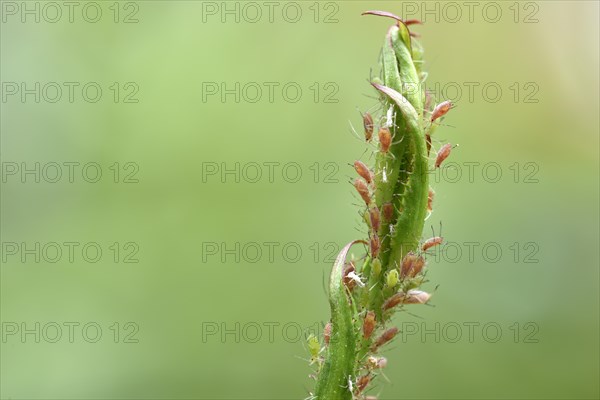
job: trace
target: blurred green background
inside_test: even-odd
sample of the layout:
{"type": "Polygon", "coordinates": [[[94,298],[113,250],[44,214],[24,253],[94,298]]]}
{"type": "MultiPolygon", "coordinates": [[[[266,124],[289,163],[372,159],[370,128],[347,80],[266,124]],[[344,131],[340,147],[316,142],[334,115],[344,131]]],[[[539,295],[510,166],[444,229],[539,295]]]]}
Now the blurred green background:
{"type": "Polygon", "coordinates": [[[369,1],[268,3],[177,1],[75,2],[71,22],[67,6],[36,2],[2,2],[1,51],[2,262],[1,273],[1,398],[15,399],[304,399],[312,387],[303,336],[326,323],[329,313],[324,287],[336,247],[365,235],[357,213],[359,201],[348,182],[354,174],[349,162],[370,157],[349,126],[361,127],[360,111],[378,107],[367,78],[377,73],[378,53],[390,20],[359,16],[365,9],[383,9],[426,21],[416,28],[425,47],[430,86],[457,103],[436,134],[436,147],[445,142],[457,143],[444,174],[434,175],[435,210],[427,225],[453,243],[429,260],[429,290],[436,290],[431,307],[416,307],[396,318],[404,335],[387,349],[389,383],[374,389],[381,399],[550,398],[599,398],[599,232],[598,3],[593,1],[477,2],[470,18],[468,6],[431,2],[373,2],[369,1]],[[99,86],[103,91],[97,102],[90,102],[99,86]],[[237,93],[223,95],[221,84],[237,93]],[[54,180],[58,163],[63,176],[54,180]]]}

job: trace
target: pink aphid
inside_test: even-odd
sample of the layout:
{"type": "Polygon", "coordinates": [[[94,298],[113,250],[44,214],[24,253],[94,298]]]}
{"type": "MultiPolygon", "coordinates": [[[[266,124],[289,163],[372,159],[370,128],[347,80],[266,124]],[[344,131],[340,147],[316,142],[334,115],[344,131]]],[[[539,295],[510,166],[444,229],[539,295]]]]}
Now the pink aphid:
{"type": "Polygon", "coordinates": [[[452,149],[452,145],[450,144],[445,144],[438,152],[436,156],[435,165],[436,168],[439,168],[444,160],[450,155],[452,149]]]}
{"type": "Polygon", "coordinates": [[[379,254],[380,248],[380,240],[377,234],[375,233],[371,235],[370,242],[371,257],[373,258],[377,258],[379,254]]]}
{"type": "Polygon", "coordinates": [[[408,19],[410,20],[405,20],[403,21],[406,26],[408,26],[416,24],[422,24],[424,23],[420,20],[416,19],[408,19]]]}
{"type": "Polygon", "coordinates": [[[424,252],[431,248],[441,244],[443,242],[443,238],[441,237],[436,236],[429,239],[424,242],[422,246],[422,251],[424,252]]]}
{"type": "Polygon", "coordinates": [[[373,174],[370,170],[365,164],[358,160],[354,162],[354,167],[358,174],[359,175],[368,183],[372,183],[373,174]]]}
{"type": "Polygon", "coordinates": [[[369,210],[369,214],[371,226],[374,232],[376,233],[379,231],[380,227],[380,212],[376,205],[369,210]]]}
{"type": "Polygon", "coordinates": [[[450,101],[445,101],[435,106],[431,116],[431,122],[432,122],[445,115],[453,106],[452,102],[450,101]]]}

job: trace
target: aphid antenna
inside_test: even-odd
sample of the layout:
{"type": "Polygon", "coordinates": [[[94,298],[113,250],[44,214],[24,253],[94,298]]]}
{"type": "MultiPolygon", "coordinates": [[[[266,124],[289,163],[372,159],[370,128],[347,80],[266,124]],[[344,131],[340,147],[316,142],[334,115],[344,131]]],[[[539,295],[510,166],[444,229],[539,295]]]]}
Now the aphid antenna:
{"type": "Polygon", "coordinates": [[[360,136],[354,127],[351,121],[349,119],[348,121],[350,128],[350,133],[357,139],[362,142],[363,140],[364,142],[364,138],[360,136]]]}
{"type": "Polygon", "coordinates": [[[396,144],[402,143],[402,142],[404,139],[404,137],[402,137],[397,141],[393,141],[393,137],[392,140],[392,144],[391,144],[392,146],[396,144]]]}
{"type": "MultiPolygon", "coordinates": [[[[428,120],[429,125],[428,123],[426,130],[429,132],[431,128],[435,125],[435,126],[439,126],[448,127],[453,129],[457,129],[457,127],[446,123],[441,122],[445,119],[445,116],[444,116],[435,121],[432,122],[428,120]]],[[[429,135],[432,136],[434,135],[429,135]]]]}
{"type": "MultiPolygon", "coordinates": [[[[388,384],[392,382],[391,381],[386,375],[383,371],[379,371],[379,374],[381,374],[388,384]]],[[[377,395],[378,399],[379,398],[381,393],[381,388],[377,395]]]]}
{"type": "Polygon", "coordinates": [[[443,118],[445,117],[441,118],[439,123],[433,122],[437,124],[436,125],[447,127],[454,129],[457,129],[457,127],[453,125],[447,124],[442,123],[441,120],[445,119],[443,118]]]}
{"type": "Polygon", "coordinates": [[[376,97],[375,97],[371,94],[366,94],[364,95],[372,99],[377,100],[374,104],[367,109],[366,112],[373,113],[378,113],[383,110],[381,108],[381,104],[378,100],[380,99],[376,97]]]}
{"type": "MultiPolygon", "coordinates": [[[[358,159],[363,158],[364,155],[368,153],[369,155],[369,158],[371,158],[373,154],[373,152],[367,153],[370,151],[368,150],[370,149],[366,148],[358,159]]],[[[374,145],[371,140],[371,143],[368,145],[372,146],[374,145]]]]}
{"type": "MultiPolygon", "coordinates": [[[[443,238],[442,233],[442,222],[440,219],[439,224],[440,229],[439,234],[440,232],[439,237],[443,238]]],[[[432,230],[433,236],[435,236],[434,229],[433,230],[433,225],[430,226],[432,230]]]]}
{"type": "MultiPolygon", "coordinates": [[[[394,160],[396,160],[396,156],[391,152],[389,151],[385,154],[389,157],[394,160]]],[[[379,149],[375,151],[375,153],[379,153],[381,152],[379,149]]]]}
{"type": "MultiPolygon", "coordinates": [[[[361,234],[361,236],[365,236],[369,233],[367,232],[369,231],[361,230],[357,227],[355,226],[354,228],[357,232],[361,234]]],[[[363,225],[365,224],[361,224],[359,225],[363,225]]]]}
{"type": "Polygon", "coordinates": [[[371,94],[363,93],[363,96],[367,98],[375,101],[379,101],[381,99],[378,97],[374,96],[371,94]]]}
{"type": "Polygon", "coordinates": [[[294,358],[301,360],[305,362],[309,363],[309,365],[312,365],[313,362],[309,359],[308,359],[295,355],[294,358]]]}

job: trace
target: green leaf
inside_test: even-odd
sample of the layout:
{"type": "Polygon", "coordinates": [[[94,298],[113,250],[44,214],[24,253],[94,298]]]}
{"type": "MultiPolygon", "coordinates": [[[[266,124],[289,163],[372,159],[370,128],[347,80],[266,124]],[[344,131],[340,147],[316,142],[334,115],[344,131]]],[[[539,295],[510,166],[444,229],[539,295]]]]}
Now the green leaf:
{"type": "Polygon", "coordinates": [[[330,342],[327,348],[323,365],[318,377],[315,394],[317,400],[351,400],[353,396],[347,380],[355,378],[354,373],[356,353],[356,344],[357,340],[353,323],[353,308],[350,297],[343,282],[344,266],[350,248],[355,244],[359,243],[368,244],[362,240],[356,240],[347,244],[339,253],[334,263],[330,277],[329,296],[332,329],[330,342]]]}
{"type": "Polygon", "coordinates": [[[394,102],[402,114],[405,125],[406,138],[409,143],[409,151],[413,158],[411,165],[411,173],[403,198],[403,209],[396,224],[394,235],[391,240],[390,253],[390,262],[395,262],[398,266],[407,251],[415,250],[418,245],[422,232],[427,210],[427,203],[429,186],[428,181],[428,162],[423,131],[418,114],[409,101],[397,91],[391,88],[377,84],[371,84],[378,90],[394,102]]]}

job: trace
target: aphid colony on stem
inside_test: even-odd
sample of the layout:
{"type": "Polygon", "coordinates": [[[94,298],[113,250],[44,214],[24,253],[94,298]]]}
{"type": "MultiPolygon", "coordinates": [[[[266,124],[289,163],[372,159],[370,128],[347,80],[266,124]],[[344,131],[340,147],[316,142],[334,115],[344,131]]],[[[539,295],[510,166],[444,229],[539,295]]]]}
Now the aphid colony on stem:
{"type": "Polygon", "coordinates": [[[357,176],[353,182],[354,189],[364,203],[361,212],[368,229],[366,236],[345,246],[339,254],[332,269],[329,287],[331,318],[324,328],[323,340],[319,342],[313,335],[307,338],[312,364],[316,365],[316,388],[310,399],[327,400],[375,400],[375,396],[368,394],[389,361],[378,354],[398,335],[398,329],[392,325],[392,316],[406,306],[427,304],[432,294],[420,289],[425,282],[427,251],[443,242],[442,236],[438,236],[422,241],[424,223],[433,210],[435,192],[429,186],[430,165],[437,169],[450,154],[453,145],[445,144],[437,152],[433,163],[429,158],[433,134],[442,119],[454,105],[447,100],[435,105],[431,95],[422,90],[426,74],[423,70],[423,49],[407,26],[421,23],[416,20],[404,21],[390,12],[370,11],[364,13],[394,19],[395,23],[387,33],[381,55],[381,76],[373,80],[372,85],[380,97],[382,114],[374,118],[369,112],[363,114],[364,135],[367,146],[374,149],[375,160],[371,166],[357,159],[353,164],[357,176]],[[367,249],[364,256],[347,259],[350,248],[359,242],[367,249]]]}

